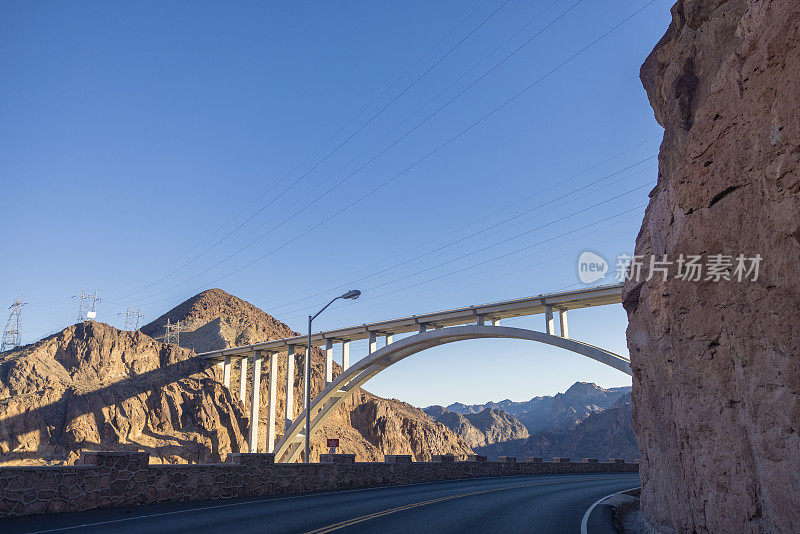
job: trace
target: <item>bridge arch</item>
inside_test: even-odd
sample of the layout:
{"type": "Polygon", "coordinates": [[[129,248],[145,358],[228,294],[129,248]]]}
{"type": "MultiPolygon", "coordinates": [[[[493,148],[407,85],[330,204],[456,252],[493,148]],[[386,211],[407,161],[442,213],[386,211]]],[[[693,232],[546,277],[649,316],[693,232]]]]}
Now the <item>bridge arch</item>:
{"type": "MultiPolygon", "coordinates": [[[[527,340],[555,346],[593,359],[632,376],[629,359],[602,348],[578,341],[538,331],[512,327],[476,325],[464,325],[432,330],[407,337],[387,345],[360,360],[343,372],[311,401],[311,436],[350,394],[380,372],[394,364],[410,356],[430,348],[459,341],[490,338],[527,340]]],[[[291,425],[275,448],[276,461],[293,462],[298,458],[303,447],[305,419],[305,409],[291,425]]]]}

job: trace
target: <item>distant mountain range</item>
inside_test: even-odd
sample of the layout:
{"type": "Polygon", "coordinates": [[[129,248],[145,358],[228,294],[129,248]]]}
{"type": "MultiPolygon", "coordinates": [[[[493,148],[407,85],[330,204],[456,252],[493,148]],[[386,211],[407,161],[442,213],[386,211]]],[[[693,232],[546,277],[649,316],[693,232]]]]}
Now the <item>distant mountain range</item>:
{"type": "Polygon", "coordinates": [[[630,396],[631,387],[603,388],[592,383],[576,382],[566,392],[551,396],[535,397],[528,401],[518,402],[507,400],[479,405],[452,404],[447,407],[433,406],[424,409],[425,413],[463,438],[472,449],[491,458],[503,455],[525,458],[529,456],[549,458],[554,456],[610,458],[617,457],[633,460],[640,457],[632,427],[630,396]]]}

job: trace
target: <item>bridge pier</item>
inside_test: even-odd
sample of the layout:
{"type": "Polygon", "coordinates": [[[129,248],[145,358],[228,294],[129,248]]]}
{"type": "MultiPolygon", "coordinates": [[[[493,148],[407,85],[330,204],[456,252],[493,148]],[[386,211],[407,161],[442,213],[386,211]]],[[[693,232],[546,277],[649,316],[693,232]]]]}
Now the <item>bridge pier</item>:
{"type": "Polygon", "coordinates": [[[239,398],[244,406],[245,403],[246,390],[247,374],[247,364],[248,358],[242,357],[240,360],[240,373],[239,394],[239,398]]]}
{"type": "Polygon", "coordinates": [[[253,357],[253,366],[251,402],[249,438],[248,443],[250,452],[257,452],[259,417],[260,391],[260,379],[261,371],[262,351],[256,351],[253,357]]]}
{"type": "Polygon", "coordinates": [[[285,420],[284,433],[291,425],[293,420],[294,412],[293,402],[295,359],[295,345],[288,345],[287,350],[287,363],[286,386],[285,420]]]}
{"type": "Polygon", "coordinates": [[[223,383],[227,389],[230,387],[231,363],[231,356],[225,356],[223,366],[223,383]]]}
{"type": "Polygon", "coordinates": [[[376,332],[370,332],[369,337],[369,345],[368,354],[371,354],[375,352],[377,348],[377,336],[376,332]]]}
{"type": "Polygon", "coordinates": [[[333,360],[333,339],[326,339],[325,360],[324,372],[325,376],[325,384],[329,384],[332,380],[333,360]]]}
{"type": "Polygon", "coordinates": [[[550,335],[554,335],[554,323],[552,306],[546,305],[545,308],[545,329],[546,333],[550,335]]]}
{"type": "Polygon", "coordinates": [[[267,449],[267,453],[272,453],[274,450],[276,431],[275,433],[276,419],[276,402],[277,384],[278,362],[278,353],[268,353],[269,365],[269,399],[267,449]]]}
{"type": "Polygon", "coordinates": [[[349,359],[349,355],[350,341],[345,339],[342,343],[342,362],[343,372],[347,370],[350,364],[349,359]]]}
{"type": "Polygon", "coordinates": [[[569,339],[568,331],[567,314],[567,310],[561,309],[559,311],[560,334],[562,338],[569,339]]]}

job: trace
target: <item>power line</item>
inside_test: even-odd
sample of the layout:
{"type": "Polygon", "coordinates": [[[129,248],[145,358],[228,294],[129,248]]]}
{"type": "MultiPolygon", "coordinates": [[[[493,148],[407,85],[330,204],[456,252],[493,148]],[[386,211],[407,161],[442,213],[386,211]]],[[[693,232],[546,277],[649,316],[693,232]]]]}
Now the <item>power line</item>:
{"type": "MultiPolygon", "coordinates": [[[[371,123],[393,104],[413,87],[490,20],[511,1],[505,0],[502,4],[486,17],[465,36],[435,61],[432,65],[416,78],[391,100],[371,116],[346,138],[333,148],[320,160],[271,200],[220,239],[183,264],[160,279],[122,298],[127,298],[152,287],[188,266],[214,248],[270,206],[317,168],[371,123]]],[[[355,116],[362,114],[363,110],[355,116]]],[[[387,89],[392,86],[394,82],[387,89]]]]}
{"type": "MultiPolygon", "coordinates": [[[[578,0],[516,49],[494,65],[491,69],[469,84],[453,97],[377,154],[305,206],[284,219],[280,223],[225,258],[180,283],[153,294],[145,298],[151,298],[176,288],[189,281],[195,279],[232,258],[264,238],[272,232],[285,224],[310,207],[381,156],[416,130],[508,60],[580,4],[583,0],[578,0]]],[[[373,194],[417,166],[509,104],[533,87],[548,77],[634,16],[638,11],[622,22],[522,90],[517,93],[470,125],[406,168],[385,181],[314,226],[264,255],[232,272],[214,280],[211,284],[237,273],[310,233],[373,194]]],[[[170,299],[166,298],[155,302],[162,302],[170,299]]]]}

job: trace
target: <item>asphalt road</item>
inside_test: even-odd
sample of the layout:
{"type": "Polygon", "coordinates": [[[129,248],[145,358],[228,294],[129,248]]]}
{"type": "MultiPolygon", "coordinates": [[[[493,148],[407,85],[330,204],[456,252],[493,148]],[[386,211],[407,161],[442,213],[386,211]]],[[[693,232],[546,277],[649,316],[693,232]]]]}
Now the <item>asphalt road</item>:
{"type": "Polygon", "coordinates": [[[0,532],[7,534],[19,532],[144,533],[179,532],[241,534],[252,532],[267,533],[365,533],[370,532],[457,533],[488,532],[495,534],[510,532],[579,533],[583,515],[594,502],[610,493],[639,486],[638,474],[590,474],[586,475],[548,475],[461,480],[404,486],[263,498],[237,499],[105,509],[0,520],[0,532]]]}

